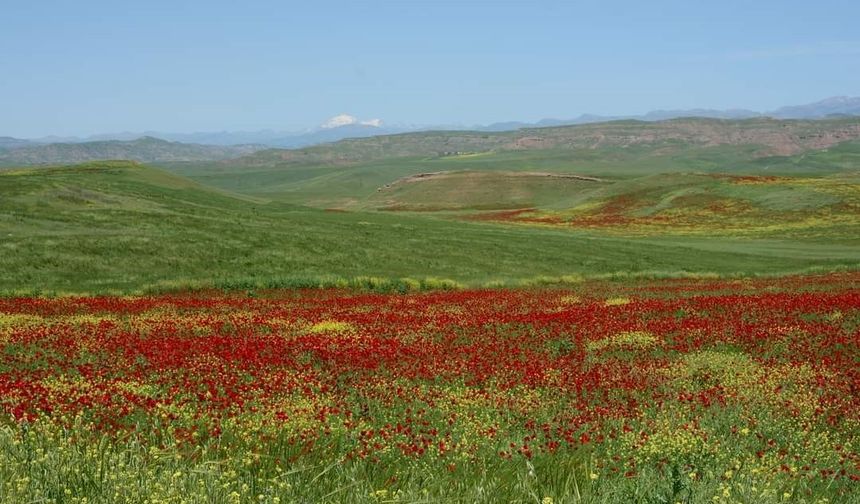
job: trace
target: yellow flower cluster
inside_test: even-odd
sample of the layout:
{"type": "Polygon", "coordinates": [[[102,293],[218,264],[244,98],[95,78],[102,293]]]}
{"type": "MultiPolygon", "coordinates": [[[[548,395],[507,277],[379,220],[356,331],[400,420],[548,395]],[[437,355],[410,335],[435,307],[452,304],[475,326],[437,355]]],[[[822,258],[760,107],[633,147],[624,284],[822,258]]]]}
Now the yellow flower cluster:
{"type": "Polygon", "coordinates": [[[331,334],[345,334],[352,333],[356,330],[354,326],[347,322],[332,320],[323,320],[312,325],[308,328],[308,332],[316,334],[326,333],[331,334]]]}
{"type": "Polygon", "coordinates": [[[620,306],[625,305],[630,303],[630,299],[626,297],[615,297],[607,299],[604,303],[604,306],[620,306]]]}
{"type": "Polygon", "coordinates": [[[652,334],[644,331],[630,331],[619,333],[609,337],[586,343],[586,350],[592,352],[601,350],[607,348],[645,349],[656,345],[660,340],[652,334]]]}

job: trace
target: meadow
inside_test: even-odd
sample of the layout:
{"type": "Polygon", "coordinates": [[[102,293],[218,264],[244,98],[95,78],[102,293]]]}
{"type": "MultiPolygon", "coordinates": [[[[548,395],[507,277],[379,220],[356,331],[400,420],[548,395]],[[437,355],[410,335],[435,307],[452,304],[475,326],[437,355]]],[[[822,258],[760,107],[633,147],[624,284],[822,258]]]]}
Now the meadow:
{"type": "Polygon", "coordinates": [[[463,217],[410,212],[348,212],[319,209],[219,190],[153,167],[127,162],[99,162],[82,165],[0,171],[0,294],[127,294],[210,287],[237,288],[351,286],[390,290],[409,290],[449,286],[513,286],[574,281],[587,277],[751,276],[855,268],[860,262],[860,250],[846,230],[800,240],[777,236],[620,236],[588,230],[470,221],[463,217]]]}
{"type": "Polygon", "coordinates": [[[855,118],[820,121],[722,121],[691,119],[644,124],[633,121],[505,133],[431,132],[352,140],[298,150],[265,150],[231,161],[147,165],[129,161],[96,161],[70,166],[11,167],[0,170],[0,503],[375,503],[391,502],[644,503],[860,503],[860,177],[860,126],[855,118]]]}
{"type": "MultiPolygon", "coordinates": [[[[661,123],[662,127],[621,122],[584,127],[538,129],[487,137],[433,133],[348,141],[309,149],[281,158],[276,151],[264,151],[237,162],[164,165],[166,169],[204,184],[268,200],[324,209],[397,214],[461,221],[515,224],[626,238],[658,237],[675,246],[681,237],[760,240],[765,239],[856,245],[860,230],[860,177],[860,141],[849,139],[824,148],[802,147],[803,139],[822,137],[826,122],[813,123],[821,130],[775,142],[785,129],[812,126],[802,122],[775,123],[754,121],[730,122],[693,120],[661,123]],[[748,139],[741,141],[721,137],[721,127],[748,139]],[[401,152],[404,143],[422,156],[401,152]],[[685,137],[691,127],[698,135],[685,137]],[[470,151],[432,151],[436,148],[470,151]],[[524,139],[537,144],[522,146],[524,139]]],[[[855,120],[830,125],[854,125],[855,120]]],[[[736,250],[749,250],[743,243],[736,250]]]]}
{"type": "Polygon", "coordinates": [[[6,298],[0,301],[0,406],[7,416],[0,427],[0,499],[4,502],[111,503],[462,502],[607,503],[627,502],[742,503],[843,503],[860,501],[860,375],[857,368],[860,321],[860,274],[846,273],[763,280],[662,280],[584,283],[575,288],[474,290],[385,295],[343,290],[229,292],[113,297],[6,298]]]}

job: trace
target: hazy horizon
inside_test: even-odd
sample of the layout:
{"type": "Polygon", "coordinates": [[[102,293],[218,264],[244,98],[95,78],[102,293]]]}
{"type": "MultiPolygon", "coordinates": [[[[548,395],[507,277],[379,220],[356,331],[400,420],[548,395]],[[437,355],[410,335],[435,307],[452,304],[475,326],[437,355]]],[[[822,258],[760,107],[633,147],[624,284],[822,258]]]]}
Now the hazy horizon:
{"type": "Polygon", "coordinates": [[[388,124],[477,124],[575,117],[585,113],[611,116],[643,114],[656,109],[747,109],[762,112],[839,95],[856,95],[860,85],[860,39],[851,21],[860,15],[860,5],[850,1],[728,3],[710,6],[668,1],[659,6],[622,1],[607,9],[605,2],[437,2],[321,2],[297,7],[275,2],[247,2],[239,10],[232,3],[192,1],[178,5],[158,0],[117,10],[111,2],[96,1],[6,6],[0,40],[8,49],[0,59],[6,76],[0,83],[0,136],[30,138],[152,131],[183,133],[207,131],[299,131],[346,112],[366,121],[381,119],[388,124]]]}

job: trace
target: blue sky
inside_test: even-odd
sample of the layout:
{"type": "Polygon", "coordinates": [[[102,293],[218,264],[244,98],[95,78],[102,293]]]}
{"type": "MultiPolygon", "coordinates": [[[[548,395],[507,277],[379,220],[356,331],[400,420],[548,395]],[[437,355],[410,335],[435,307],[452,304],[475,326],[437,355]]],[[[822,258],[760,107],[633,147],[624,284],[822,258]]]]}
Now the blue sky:
{"type": "Polygon", "coordinates": [[[668,108],[749,108],[761,111],[838,95],[860,95],[860,2],[827,0],[665,1],[351,1],[180,1],[44,1],[2,3],[0,22],[0,136],[84,135],[109,132],[155,130],[175,132],[272,129],[289,130],[313,126],[338,113],[350,113],[363,119],[380,118],[389,123],[464,124],[574,117],[582,113],[629,114],[668,108]]]}

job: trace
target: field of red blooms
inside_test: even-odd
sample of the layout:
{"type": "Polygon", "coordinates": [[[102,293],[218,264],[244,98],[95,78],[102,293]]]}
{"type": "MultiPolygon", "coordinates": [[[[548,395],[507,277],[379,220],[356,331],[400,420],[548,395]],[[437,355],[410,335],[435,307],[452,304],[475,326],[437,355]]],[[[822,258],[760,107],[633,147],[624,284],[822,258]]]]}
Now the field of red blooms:
{"type": "MultiPolygon", "coordinates": [[[[225,293],[209,292],[141,297],[29,298],[0,299],[0,410],[8,437],[20,436],[21,425],[64,434],[64,441],[45,441],[41,449],[107,440],[118,445],[135,440],[150,449],[168,450],[190,467],[209,458],[243,457],[277,471],[308,461],[403,468],[372,484],[390,496],[410,488],[402,473],[421,467],[437,467],[462,476],[489,463],[512,465],[555,460],[576,461],[592,497],[630,491],[629,482],[649,475],[671,481],[673,496],[743,502],[856,498],[860,465],[860,273],[845,273],[769,280],[674,280],[627,283],[587,283],[571,289],[479,290],[400,294],[359,293],[335,290],[225,293]]],[[[260,476],[250,488],[240,474],[225,495],[276,503],[288,492],[304,492],[301,479],[279,486],[260,476]]],[[[80,490],[37,480],[65,459],[59,456],[37,472],[20,466],[8,482],[30,470],[25,488],[0,481],[2,496],[12,496],[80,490]]],[[[23,463],[0,441],[1,476],[23,463]]],[[[562,490],[546,484],[544,494],[558,503],[562,490]]]]}

